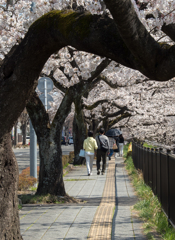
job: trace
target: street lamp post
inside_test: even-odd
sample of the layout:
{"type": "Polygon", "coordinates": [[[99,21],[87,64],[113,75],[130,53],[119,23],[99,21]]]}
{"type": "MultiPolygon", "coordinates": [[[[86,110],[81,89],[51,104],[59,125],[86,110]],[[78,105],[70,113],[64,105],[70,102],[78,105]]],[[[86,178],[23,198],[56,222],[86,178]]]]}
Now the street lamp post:
{"type": "Polygon", "coordinates": [[[30,176],[32,176],[36,178],[37,178],[37,137],[35,133],[35,131],[32,125],[31,120],[30,121],[30,176]]]}

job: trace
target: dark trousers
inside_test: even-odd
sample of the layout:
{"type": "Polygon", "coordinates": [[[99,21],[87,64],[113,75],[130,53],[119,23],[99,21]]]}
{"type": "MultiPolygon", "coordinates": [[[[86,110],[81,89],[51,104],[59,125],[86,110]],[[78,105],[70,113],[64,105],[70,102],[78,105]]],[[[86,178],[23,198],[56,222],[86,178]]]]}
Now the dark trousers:
{"type": "Polygon", "coordinates": [[[107,152],[102,151],[99,149],[97,149],[97,171],[100,170],[100,163],[102,158],[102,164],[103,162],[102,167],[102,172],[104,172],[106,168],[106,162],[107,152]]]}

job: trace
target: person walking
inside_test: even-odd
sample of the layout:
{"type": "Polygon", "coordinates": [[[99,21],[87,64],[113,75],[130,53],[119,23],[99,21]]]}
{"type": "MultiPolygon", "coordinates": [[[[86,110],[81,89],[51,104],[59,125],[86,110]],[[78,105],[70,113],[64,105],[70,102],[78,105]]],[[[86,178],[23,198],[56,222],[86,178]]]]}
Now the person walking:
{"type": "Polygon", "coordinates": [[[124,139],[121,133],[119,136],[119,156],[121,156],[122,158],[123,154],[123,149],[124,143],[124,139]]]}
{"type": "Polygon", "coordinates": [[[109,141],[109,145],[110,151],[108,156],[109,158],[109,160],[111,160],[111,156],[112,156],[114,152],[113,147],[115,143],[116,143],[114,138],[112,137],[108,137],[109,141]]]}
{"type": "Polygon", "coordinates": [[[98,147],[96,140],[93,137],[93,133],[94,132],[90,131],[88,133],[88,138],[84,140],[83,144],[83,148],[85,151],[85,153],[86,163],[88,176],[92,175],[92,171],[94,156],[94,149],[95,151],[98,147]]]}
{"type": "Polygon", "coordinates": [[[119,136],[115,137],[115,141],[116,143],[117,149],[114,150],[115,154],[115,157],[116,159],[119,153],[119,137],[117,137],[119,136]]]}
{"type": "Polygon", "coordinates": [[[101,128],[99,132],[99,134],[100,135],[96,136],[97,146],[98,144],[97,155],[97,175],[99,175],[100,173],[100,163],[102,158],[102,170],[101,172],[102,176],[105,172],[106,166],[106,158],[110,148],[109,147],[109,141],[108,137],[104,135],[105,131],[104,132],[104,128],[101,128]]]}

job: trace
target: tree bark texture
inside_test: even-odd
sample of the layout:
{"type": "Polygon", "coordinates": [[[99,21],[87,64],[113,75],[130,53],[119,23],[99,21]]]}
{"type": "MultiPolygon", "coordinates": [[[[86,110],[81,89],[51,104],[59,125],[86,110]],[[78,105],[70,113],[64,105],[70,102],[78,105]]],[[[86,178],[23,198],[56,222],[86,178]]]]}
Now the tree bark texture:
{"type": "Polygon", "coordinates": [[[66,194],[64,186],[63,177],[62,154],[61,146],[61,142],[62,130],[64,122],[71,109],[72,99],[73,99],[72,94],[67,93],[64,97],[60,106],[51,125],[49,119],[48,115],[43,105],[38,97],[36,93],[35,93],[26,106],[31,120],[36,133],[39,145],[40,166],[39,177],[39,182],[37,192],[37,194],[46,194],[50,193],[50,194],[63,196],[66,194]]]}
{"type": "Polygon", "coordinates": [[[3,240],[22,239],[20,232],[19,224],[18,205],[17,191],[18,185],[18,167],[15,156],[12,150],[11,140],[11,136],[9,132],[8,133],[4,135],[4,137],[0,139],[0,239],[3,240]]]}
{"type": "Polygon", "coordinates": [[[96,134],[97,134],[99,121],[95,119],[92,120],[92,125],[93,135],[95,138],[96,134]]]}
{"type": "MultiPolygon", "coordinates": [[[[174,46],[165,49],[164,47],[160,45],[149,35],[141,24],[137,24],[138,20],[137,16],[131,11],[133,18],[132,23],[134,28],[139,30],[136,33],[129,30],[124,25],[125,20],[121,20],[126,16],[126,25],[129,24],[131,19],[127,17],[131,15],[123,11],[124,6],[121,8],[123,15],[119,14],[121,22],[117,21],[115,12],[118,13],[118,1],[114,1],[117,5],[114,13],[115,21],[109,17],[92,15],[87,12],[80,13],[69,10],[63,11],[53,11],[43,16],[31,25],[25,37],[19,45],[13,48],[3,62],[0,69],[0,130],[0,135],[9,132],[25,106],[30,96],[31,92],[36,86],[39,75],[45,63],[51,54],[59,50],[65,46],[70,45],[80,50],[89,52],[109,58],[128,67],[138,70],[150,78],[161,81],[167,80],[175,76],[175,70],[174,65],[175,61],[174,46]],[[139,44],[134,43],[136,38],[135,35],[138,36],[137,43],[139,44]],[[116,21],[119,26],[120,34],[116,25],[116,21]],[[131,42],[132,44],[127,43],[127,39],[131,42]],[[121,31],[122,27],[125,32],[121,31]],[[140,36],[140,32],[144,33],[140,36]]],[[[108,9],[115,7],[110,2],[108,9]]]]}
{"type": "Polygon", "coordinates": [[[14,126],[14,145],[16,146],[18,143],[18,138],[17,127],[18,121],[17,121],[14,126]]]}
{"type": "MultiPolygon", "coordinates": [[[[147,32],[139,21],[132,8],[129,0],[120,0],[110,1],[105,0],[105,3],[113,15],[114,20],[106,16],[102,16],[92,15],[87,12],[83,13],[75,12],[70,10],[60,11],[53,11],[44,15],[31,25],[25,37],[18,46],[13,47],[4,60],[0,68],[0,132],[1,146],[5,146],[5,140],[7,135],[11,130],[15,122],[20,115],[33,91],[37,85],[37,81],[40,73],[45,63],[51,54],[68,45],[75,47],[78,50],[90,52],[105,57],[109,58],[128,67],[139,70],[149,78],[160,81],[165,81],[175,76],[175,46],[171,46],[165,47],[157,43],[147,32]]],[[[16,224],[12,221],[11,229],[9,229],[9,221],[5,224],[3,231],[7,236],[9,232],[17,232],[16,239],[18,239],[19,225],[18,217],[16,217],[17,205],[14,204],[14,216],[16,224]]],[[[17,172],[17,165],[14,164],[12,168],[10,164],[9,172],[10,178],[8,179],[4,178],[4,185],[7,190],[9,186],[14,186],[14,178],[17,172]]],[[[14,156],[2,154],[1,158],[3,162],[14,162],[14,156]]],[[[3,196],[2,200],[3,205],[7,195],[0,195],[3,196]]],[[[6,168],[6,165],[2,165],[2,174],[6,168]]],[[[11,189],[7,196],[13,193],[11,189]]],[[[11,208],[8,211],[9,216],[12,216],[10,212],[11,208]]]]}
{"type": "Polygon", "coordinates": [[[88,125],[89,123],[89,130],[92,130],[93,132],[93,137],[95,138],[96,135],[98,130],[98,126],[100,122],[98,119],[93,119],[95,118],[90,119],[86,119],[85,117],[85,121],[88,125]]]}
{"type": "Polygon", "coordinates": [[[146,29],[139,19],[136,13],[133,5],[130,0],[105,0],[105,3],[108,9],[109,8],[112,15],[119,31],[119,33],[123,40],[125,45],[129,50],[132,55],[136,58],[140,65],[138,69],[140,71],[145,75],[150,78],[161,81],[167,80],[167,77],[172,79],[172,68],[174,64],[175,49],[175,45],[171,46],[166,45],[166,46],[163,45],[154,40],[154,39],[146,29]],[[141,71],[140,66],[142,67],[142,71],[141,71]],[[150,72],[148,75],[148,71],[150,72]]]}
{"type": "Polygon", "coordinates": [[[109,119],[108,118],[104,118],[103,121],[103,127],[105,131],[105,133],[108,131],[109,127],[109,119]]]}
{"type": "Polygon", "coordinates": [[[82,157],[79,157],[80,148],[81,149],[83,149],[83,143],[87,135],[87,132],[85,124],[84,117],[83,109],[81,97],[80,98],[76,98],[74,102],[75,106],[75,111],[73,125],[73,130],[74,148],[74,156],[75,154],[74,164],[81,164],[82,160],[82,157]]]}

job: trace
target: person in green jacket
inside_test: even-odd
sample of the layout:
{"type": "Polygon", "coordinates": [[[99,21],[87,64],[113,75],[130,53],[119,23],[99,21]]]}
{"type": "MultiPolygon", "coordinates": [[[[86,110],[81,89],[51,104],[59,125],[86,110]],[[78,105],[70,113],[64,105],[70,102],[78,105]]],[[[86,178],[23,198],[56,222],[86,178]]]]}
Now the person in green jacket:
{"type": "Polygon", "coordinates": [[[85,153],[86,163],[88,176],[92,175],[92,171],[94,156],[94,150],[96,150],[98,148],[96,140],[93,137],[93,133],[94,132],[90,131],[88,133],[88,138],[84,140],[83,147],[83,148],[85,151],[85,153]]]}

